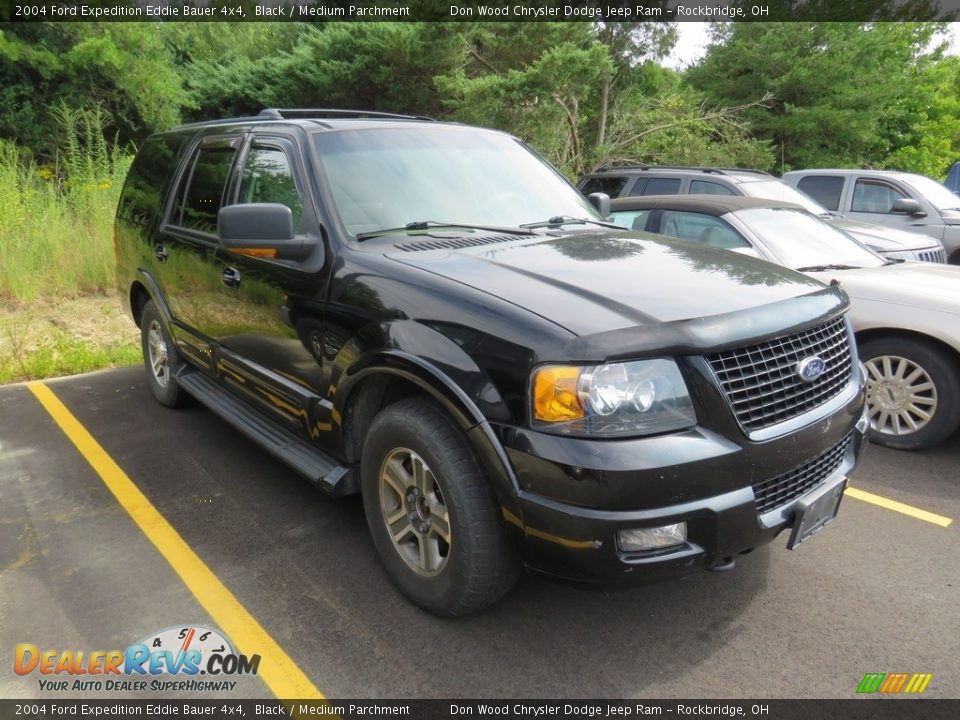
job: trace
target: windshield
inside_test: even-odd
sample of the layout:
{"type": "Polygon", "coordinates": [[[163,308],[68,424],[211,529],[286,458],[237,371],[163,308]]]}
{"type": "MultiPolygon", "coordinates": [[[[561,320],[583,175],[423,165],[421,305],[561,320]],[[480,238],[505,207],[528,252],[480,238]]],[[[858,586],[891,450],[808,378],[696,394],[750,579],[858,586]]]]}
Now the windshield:
{"type": "Polygon", "coordinates": [[[911,186],[928,201],[940,210],[955,210],[960,209],[960,197],[941,184],[925,176],[919,175],[910,175],[906,181],[911,186]]]}
{"type": "Polygon", "coordinates": [[[738,211],[735,216],[749,227],[770,250],[778,257],[782,264],[793,269],[826,265],[847,265],[857,267],[876,267],[886,264],[883,259],[834,226],[807,212],[788,208],[755,208],[738,211]]]}
{"type": "Polygon", "coordinates": [[[501,134],[471,127],[413,126],[338,131],[316,134],[315,144],[330,185],[337,211],[349,234],[355,235],[432,220],[466,225],[517,226],[559,216],[602,220],[585,198],[557,172],[518,141],[501,134]]]}
{"type": "Polygon", "coordinates": [[[829,213],[827,209],[808,196],[780,180],[768,180],[770,181],[747,182],[741,183],[740,187],[747,196],[793,203],[804,207],[807,211],[817,215],[829,213]]]}

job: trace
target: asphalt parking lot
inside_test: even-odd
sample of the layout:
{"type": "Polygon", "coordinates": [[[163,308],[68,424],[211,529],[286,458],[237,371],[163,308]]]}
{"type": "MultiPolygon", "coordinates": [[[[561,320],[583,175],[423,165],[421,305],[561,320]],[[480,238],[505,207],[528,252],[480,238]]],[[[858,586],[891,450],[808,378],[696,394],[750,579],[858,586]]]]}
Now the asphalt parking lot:
{"type": "Polygon", "coordinates": [[[332,698],[501,697],[715,698],[852,697],[866,672],[933,673],[924,697],[960,697],[959,527],[960,505],[960,436],[932,451],[910,454],[872,446],[854,476],[837,521],[794,553],[785,549],[786,536],[740,559],[733,573],[708,573],[619,592],[587,592],[526,577],[506,599],[481,615],[456,621],[440,620],[413,607],[392,588],[374,555],[358,499],[332,501],[200,407],[173,412],[153,403],[138,367],[51,381],[44,384],[94,442],[76,446],[40,400],[44,395],[24,385],[0,387],[0,698],[59,697],[58,693],[40,690],[36,676],[16,676],[10,660],[17,642],[62,649],[123,647],[158,630],[188,624],[223,629],[244,652],[263,654],[263,673],[242,679],[233,697],[270,697],[296,683],[301,698],[315,691],[332,698]]]}

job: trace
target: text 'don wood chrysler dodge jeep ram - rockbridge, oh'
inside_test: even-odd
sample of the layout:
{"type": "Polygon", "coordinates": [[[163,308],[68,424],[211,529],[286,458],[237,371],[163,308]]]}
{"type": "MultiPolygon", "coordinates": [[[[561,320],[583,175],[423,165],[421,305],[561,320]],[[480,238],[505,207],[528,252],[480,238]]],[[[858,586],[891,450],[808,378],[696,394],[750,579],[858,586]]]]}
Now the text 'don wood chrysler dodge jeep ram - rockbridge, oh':
{"type": "Polygon", "coordinates": [[[791,549],[834,518],[849,474],[864,447],[864,384],[842,290],[755,258],[611,226],[575,188],[522,142],[502,132],[382,113],[266,110],[257,116],[197,123],[152,136],[141,146],[122,192],[115,228],[120,296],[140,328],[148,385],[157,401],[171,407],[195,399],[335,498],[360,492],[373,543],[392,582],[414,602],[436,614],[458,616],[480,609],[504,595],[524,568],[569,581],[607,586],[732,566],[736,557],[788,531],[791,549]]]}

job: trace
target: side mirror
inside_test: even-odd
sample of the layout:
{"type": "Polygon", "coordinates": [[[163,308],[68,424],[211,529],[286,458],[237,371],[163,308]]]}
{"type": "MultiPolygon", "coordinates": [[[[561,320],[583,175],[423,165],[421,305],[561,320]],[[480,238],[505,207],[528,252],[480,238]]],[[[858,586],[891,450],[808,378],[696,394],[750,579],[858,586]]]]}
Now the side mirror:
{"type": "Polygon", "coordinates": [[[906,214],[916,216],[925,216],[926,214],[917,200],[910,198],[900,198],[894,202],[890,210],[891,213],[906,214]]]}
{"type": "Polygon", "coordinates": [[[602,217],[607,218],[610,213],[610,197],[605,193],[596,192],[588,195],[587,198],[590,203],[598,212],[602,217]]]}
{"type": "Polygon", "coordinates": [[[291,209],[285,205],[274,203],[252,203],[222,207],[218,213],[218,235],[224,247],[235,253],[257,257],[297,260],[302,260],[309,256],[315,244],[294,238],[293,217],[291,209]]]}

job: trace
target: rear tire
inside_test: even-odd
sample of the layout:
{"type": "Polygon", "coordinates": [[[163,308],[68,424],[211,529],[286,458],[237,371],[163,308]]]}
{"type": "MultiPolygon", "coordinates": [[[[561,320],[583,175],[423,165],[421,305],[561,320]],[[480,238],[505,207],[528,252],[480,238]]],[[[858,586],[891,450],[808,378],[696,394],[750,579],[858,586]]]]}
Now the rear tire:
{"type": "Polygon", "coordinates": [[[896,449],[915,450],[934,446],[952,435],[960,425],[960,369],[956,360],[935,344],[919,339],[889,337],[868,340],[860,345],[860,358],[867,368],[867,401],[870,424],[869,438],[872,442],[896,449]]]}
{"type": "Polygon", "coordinates": [[[178,407],[187,403],[189,396],[178,386],[174,373],[181,363],[175,344],[168,331],[161,315],[153,301],[149,299],[144,306],[140,317],[141,343],[148,386],[155,399],[161,404],[168,407],[178,407]]]}
{"type": "Polygon", "coordinates": [[[439,616],[456,617],[475,612],[497,601],[515,584],[521,566],[508,542],[499,505],[462,432],[430,400],[415,397],[388,406],[373,420],[362,449],[361,476],[364,508],[373,541],[388,574],[399,590],[417,605],[439,616]]]}

